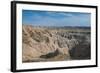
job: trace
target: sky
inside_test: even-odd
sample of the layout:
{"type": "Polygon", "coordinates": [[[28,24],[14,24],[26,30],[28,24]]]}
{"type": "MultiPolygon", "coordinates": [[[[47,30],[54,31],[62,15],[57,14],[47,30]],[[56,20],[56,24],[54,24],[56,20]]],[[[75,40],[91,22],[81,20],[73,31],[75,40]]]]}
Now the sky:
{"type": "Polygon", "coordinates": [[[89,27],[91,24],[91,14],[89,13],[84,13],[80,12],[82,13],[78,12],[62,12],[48,11],[43,11],[29,10],[23,10],[22,13],[22,24],[25,25],[41,26],[60,26],[58,27],[63,26],[85,26],[89,27]]]}

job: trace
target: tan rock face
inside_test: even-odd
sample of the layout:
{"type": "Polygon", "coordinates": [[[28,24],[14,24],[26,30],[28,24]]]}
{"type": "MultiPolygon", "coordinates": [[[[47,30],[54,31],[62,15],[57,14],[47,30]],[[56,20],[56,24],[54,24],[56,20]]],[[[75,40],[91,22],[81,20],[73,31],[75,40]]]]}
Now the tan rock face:
{"type": "Polygon", "coordinates": [[[70,60],[70,55],[69,51],[78,44],[79,44],[78,40],[73,37],[70,37],[67,33],[63,31],[63,33],[62,32],[61,30],[50,29],[42,27],[35,27],[27,25],[23,25],[22,30],[22,61],[25,62],[31,62],[46,61],[59,61],[66,60],[70,60]],[[63,34],[64,33],[64,36],[63,34]]]}
{"type": "MultiPolygon", "coordinates": [[[[30,61],[41,60],[39,61],[43,60],[39,57],[42,55],[45,55],[49,53],[55,52],[57,49],[59,52],[60,53],[54,57],[53,56],[51,57],[53,61],[53,58],[56,59],[54,58],[58,59],[56,57],[60,56],[60,54],[63,55],[67,55],[69,59],[70,56],[68,50],[67,44],[66,43],[66,47],[62,47],[60,48],[58,44],[56,34],[55,33],[57,32],[49,30],[41,28],[38,28],[30,26],[23,26],[23,38],[22,36],[23,40],[23,51],[22,49],[23,54],[22,52],[23,62],[28,61],[30,61]]],[[[45,60],[49,60],[51,59],[47,59],[45,60]]]]}

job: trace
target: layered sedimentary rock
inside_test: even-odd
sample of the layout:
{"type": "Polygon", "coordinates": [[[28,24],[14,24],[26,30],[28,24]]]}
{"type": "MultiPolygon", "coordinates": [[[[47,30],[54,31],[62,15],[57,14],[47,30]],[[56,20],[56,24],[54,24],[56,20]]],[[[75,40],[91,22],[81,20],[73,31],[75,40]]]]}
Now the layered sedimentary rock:
{"type": "Polygon", "coordinates": [[[70,32],[70,33],[66,31],[56,29],[52,29],[48,28],[50,29],[43,27],[35,27],[27,25],[23,25],[22,30],[23,35],[22,36],[22,58],[23,62],[29,62],[46,61],[61,61],[65,60],[80,59],[89,59],[90,57],[90,34],[87,35],[85,32],[85,34],[83,33],[74,33],[70,32]],[[86,53],[86,54],[83,53],[87,52],[86,53]]]}

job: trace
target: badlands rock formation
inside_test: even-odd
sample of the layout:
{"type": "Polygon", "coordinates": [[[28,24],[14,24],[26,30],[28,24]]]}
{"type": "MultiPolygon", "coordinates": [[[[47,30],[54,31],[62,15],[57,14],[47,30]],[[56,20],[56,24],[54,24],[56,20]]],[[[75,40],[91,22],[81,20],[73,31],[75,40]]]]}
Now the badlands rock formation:
{"type": "Polygon", "coordinates": [[[23,25],[22,30],[23,35],[22,36],[22,61],[25,62],[32,62],[49,61],[62,61],[66,60],[81,59],[90,59],[90,34],[88,33],[76,33],[65,31],[65,29],[63,30],[53,29],[42,27],[34,27],[30,25],[23,25]]]}

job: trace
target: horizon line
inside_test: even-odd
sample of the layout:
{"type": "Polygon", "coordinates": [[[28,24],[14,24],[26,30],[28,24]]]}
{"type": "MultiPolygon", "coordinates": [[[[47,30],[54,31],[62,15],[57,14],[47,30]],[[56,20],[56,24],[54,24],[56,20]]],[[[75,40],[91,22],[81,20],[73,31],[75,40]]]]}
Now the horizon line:
{"type": "Polygon", "coordinates": [[[41,27],[92,27],[90,26],[77,26],[79,25],[75,26],[70,25],[64,26],[56,26],[50,25],[52,26],[48,25],[50,26],[46,25],[40,25],[36,24],[38,25],[28,24],[21,24],[24,25],[34,26],[41,27]]]}

